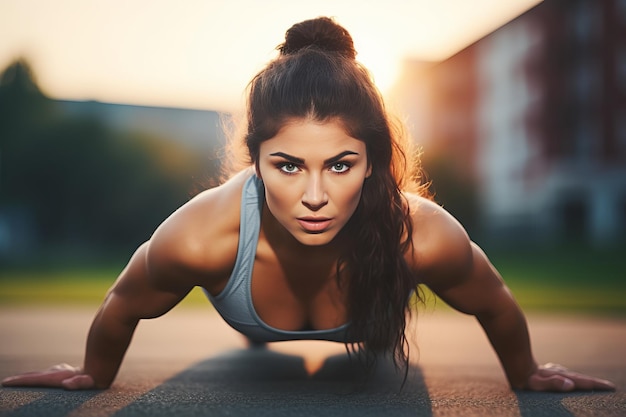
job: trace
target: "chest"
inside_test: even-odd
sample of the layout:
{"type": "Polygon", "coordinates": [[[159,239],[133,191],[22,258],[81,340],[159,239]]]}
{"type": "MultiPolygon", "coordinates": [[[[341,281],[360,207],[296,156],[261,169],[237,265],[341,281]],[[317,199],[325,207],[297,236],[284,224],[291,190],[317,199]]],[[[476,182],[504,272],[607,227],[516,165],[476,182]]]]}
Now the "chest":
{"type": "Polygon", "coordinates": [[[251,294],[254,307],[260,318],[267,324],[275,328],[292,331],[301,330],[316,330],[337,328],[347,322],[345,292],[338,283],[336,273],[336,261],[328,260],[281,257],[271,250],[263,249],[261,244],[257,252],[251,279],[251,294]]]}

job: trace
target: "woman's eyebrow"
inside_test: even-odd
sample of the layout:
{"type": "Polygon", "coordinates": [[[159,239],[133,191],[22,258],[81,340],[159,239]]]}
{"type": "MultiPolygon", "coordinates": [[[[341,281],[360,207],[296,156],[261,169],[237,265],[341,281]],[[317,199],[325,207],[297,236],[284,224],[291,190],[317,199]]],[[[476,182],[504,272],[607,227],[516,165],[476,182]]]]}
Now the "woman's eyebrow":
{"type": "Polygon", "coordinates": [[[277,152],[270,154],[270,156],[274,156],[281,157],[295,164],[304,164],[304,159],[300,158],[281,152],[277,152]]]}
{"type": "MultiPolygon", "coordinates": [[[[352,151],[344,151],[332,157],[325,160],[324,163],[326,165],[332,164],[339,161],[343,158],[348,155],[360,155],[356,152],[352,151]]],[[[305,160],[301,158],[297,157],[281,152],[276,152],[269,155],[274,156],[281,157],[293,163],[298,164],[304,164],[305,160]]]]}
{"type": "Polygon", "coordinates": [[[356,152],[352,151],[344,151],[333,157],[329,158],[324,161],[324,164],[329,165],[339,161],[343,158],[348,155],[360,155],[356,152]]]}

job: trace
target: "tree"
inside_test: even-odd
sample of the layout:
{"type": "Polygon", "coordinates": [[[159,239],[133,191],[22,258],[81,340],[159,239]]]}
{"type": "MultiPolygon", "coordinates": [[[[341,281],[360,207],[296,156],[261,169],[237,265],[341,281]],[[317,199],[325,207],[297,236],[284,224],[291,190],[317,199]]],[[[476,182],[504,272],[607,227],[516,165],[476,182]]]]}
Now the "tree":
{"type": "MultiPolygon", "coordinates": [[[[202,162],[199,157],[174,144],[137,132],[118,132],[91,117],[67,116],[57,109],[55,102],[44,95],[38,87],[29,65],[23,60],[18,60],[6,69],[0,77],[0,228],[3,216],[17,216],[28,221],[19,222],[16,230],[10,230],[16,237],[33,230],[33,240],[38,244],[27,248],[32,256],[39,257],[46,251],[63,249],[73,251],[77,249],[94,253],[112,250],[125,253],[146,239],[162,220],[187,199],[192,180],[189,173],[202,162]]],[[[0,244],[0,258],[4,248],[0,244]]]]}

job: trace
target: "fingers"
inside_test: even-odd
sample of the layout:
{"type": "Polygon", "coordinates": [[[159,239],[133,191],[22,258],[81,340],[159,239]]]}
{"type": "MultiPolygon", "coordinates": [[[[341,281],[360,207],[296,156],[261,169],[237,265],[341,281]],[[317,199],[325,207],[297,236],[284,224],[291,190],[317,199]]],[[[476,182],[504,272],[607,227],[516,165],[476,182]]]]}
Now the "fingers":
{"type": "Polygon", "coordinates": [[[615,385],[610,381],[571,371],[562,366],[554,364],[547,364],[539,367],[535,373],[528,379],[527,388],[536,391],[544,391],[567,392],[578,390],[583,390],[587,391],[594,390],[615,390],[615,385]]]}
{"type": "Polygon", "coordinates": [[[53,387],[61,387],[62,381],[75,375],[74,371],[66,370],[68,371],[54,371],[34,372],[5,378],[2,382],[2,386],[27,386],[34,387],[32,386],[53,387]]]}
{"type": "Polygon", "coordinates": [[[572,378],[575,383],[577,390],[615,390],[616,388],[614,384],[607,380],[596,378],[590,377],[585,375],[581,375],[572,378]]]}
{"type": "Polygon", "coordinates": [[[2,380],[2,385],[8,387],[15,387],[19,386],[26,387],[61,387],[64,380],[74,377],[81,372],[80,369],[66,364],[59,364],[61,365],[56,365],[43,372],[30,372],[14,376],[8,377],[2,380]]]}

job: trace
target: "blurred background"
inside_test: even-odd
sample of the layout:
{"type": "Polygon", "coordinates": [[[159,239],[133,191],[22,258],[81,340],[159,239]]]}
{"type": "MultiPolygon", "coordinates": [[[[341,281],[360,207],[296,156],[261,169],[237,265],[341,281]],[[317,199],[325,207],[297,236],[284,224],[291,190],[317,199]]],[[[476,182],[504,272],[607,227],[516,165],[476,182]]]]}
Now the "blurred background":
{"type": "Polygon", "coordinates": [[[359,59],[371,70],[391,109],[406,121],[410,134],[423,150],[423,164],[435,199],[457,217],[485,250],[526,308],[626,314],[626,0],[406,1],[376,2],[322,1],[307,5],[283,1],[192,1],[180,4],[164,1],[101,2],[24,0],[0,0],[0,303],[99,300],[132,253],[171,212],[217,179],[225,142],[222,120],[241,113],[246,82],[273,57],[286,29],[297,21],[321,15],[333,16],[353,34],[359,59]]]}

